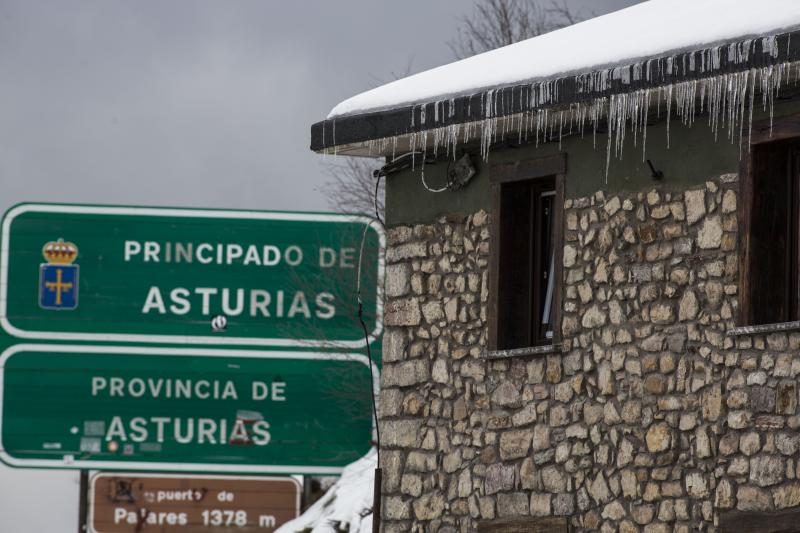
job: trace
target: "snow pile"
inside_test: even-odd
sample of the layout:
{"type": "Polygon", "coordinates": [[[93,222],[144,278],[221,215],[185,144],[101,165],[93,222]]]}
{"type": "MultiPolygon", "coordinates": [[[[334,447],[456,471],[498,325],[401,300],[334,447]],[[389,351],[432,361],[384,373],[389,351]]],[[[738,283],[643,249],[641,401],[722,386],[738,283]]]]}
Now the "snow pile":
{"type": "Polygon", "coordinates": [[[339,480],[327,491],[325,495],[298,518],[280,527],[275,533],[340,533],[344,531],[351,533],[371,533],[372,527],[373,482],[377,456],[374,447],[367,455],[345,468],[339,480]]]}
{"type": "Polygon", "coordinates": [[[800,26],[800,0],[651,0],[632,7],[402,79],[355,96],[337,105],[330,113],[328,118],[382,110],[467,95],[488,89],[632,63],[648,58],[714,46],[727,42],[780,33],[800,26]]]}

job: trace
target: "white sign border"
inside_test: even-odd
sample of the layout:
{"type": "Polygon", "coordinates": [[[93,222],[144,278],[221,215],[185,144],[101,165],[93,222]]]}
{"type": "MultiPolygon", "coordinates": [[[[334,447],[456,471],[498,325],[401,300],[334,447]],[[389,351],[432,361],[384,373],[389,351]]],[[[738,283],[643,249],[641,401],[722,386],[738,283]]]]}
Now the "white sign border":
{"type": "Polygon", "coordinates": [[[298,480],[289,476],[282,477],[274,476],[250,476],[220,475],[186,474],[171,474],[143,473],[135,472],[97,472],[91,475],[89,486],[88,505],[88,518],[87,525],[90,533],[101,533],[95,526],[94,522],[95,516],[95,488],[97,480],[104,477],[166,478],[185,479],[243,480],[242,479],[261,481],[267,481],[288,482],[293,484],[296,489],[296,504],[295,518],[300,517],[301,503],[302,487],[298,480]]]}
{"type": "Polygon", "coordinates": [[[220,210],[205,209],[104,206],[46,204],[21,204],[9,210],[3,219],[0,249],[0,326],[11,336],[23,339],[38,339],[56,341],[74,341],[220,345],[257,346],[312,348],[328,347],[361,348],[377,339],[383,331],[383,303],[379,293],[383,290],[385,263],[383,252],[386,246],[386,237],[381,225],[369,217],[353,215],[220,210]],[[379,262],[378,269],[375,328],[366,339],[350,340],[312,340],[273,338],[213,336],[161,335],[106,333],[80,333],[24,330],[14,326],[7,318],[7,300],[11,223],[17,216],[29,212],[172,217],[294,221],[356,223],[366,225],[377,233],[379,240],[379,262]]]}
{"type": "MultiPolygon", "coordinates": [[[[4,414],[4,371],[6,362],[14,353],[23,352],[89,353],[143,355],[165,355],[199,357],[236,357],[247,358],[352,361],[363,364],[372,370],[374,387],[373,394],[377,394],[380,381],[379,371],[376,365],[370,363],[366,355],[354,353],[275,352],[264,351],[187,348],[123,347],[115,346],[38,344],[18,344],[8,348],[0,354],[0,461],[14,467],[114,470],[181,472],[238,473],[332,475],[340,474],[345,467],[315,467],[295,465],[239,465],[233,464],[146,462],[106,461],[86,461],[64,458],[56,460],[44,459],[20,459],[12,457],[7,453],[2,440],[2,425],[4,414]]],[[[375,435],[374,418],[371,414],[373,439],[375,435]]]]}

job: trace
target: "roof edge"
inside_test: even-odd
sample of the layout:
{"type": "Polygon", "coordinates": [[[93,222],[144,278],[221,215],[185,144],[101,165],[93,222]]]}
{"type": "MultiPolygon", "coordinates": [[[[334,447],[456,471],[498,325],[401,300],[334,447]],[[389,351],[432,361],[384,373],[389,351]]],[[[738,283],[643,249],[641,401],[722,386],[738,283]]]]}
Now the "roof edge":
{"type": "Polygon", "coordinates": [[[454,125],[471,123],[533,111],[549,109],[635,91],[775,65],[800,60],[800,29],[790,32],[727,42],[716,46],[646,59],[640,62],[593,70],[588,72],[487,89],[469,95],[359,114],[336,117],[315,123],[311,128],[311,150],[322,153],[336,152],[340,147],[399,137],[454,125]]]}

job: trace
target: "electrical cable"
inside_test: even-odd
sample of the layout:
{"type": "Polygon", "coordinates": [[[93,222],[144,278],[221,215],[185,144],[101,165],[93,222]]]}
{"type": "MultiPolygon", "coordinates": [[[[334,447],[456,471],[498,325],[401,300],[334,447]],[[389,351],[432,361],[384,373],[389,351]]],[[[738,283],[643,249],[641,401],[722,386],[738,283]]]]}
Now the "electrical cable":
{"type": "Polygon", "coordinates": [[[380,215],[378,205],[378,198],[379,190],[381,179],[381,175],[376,175],[376,183],[375,187],[373,204],[374,204],[375,217],[382,226],[384,226],[384,223],[380,215]]]}
{"type": "MultiPolygon", "coordinates": [[[[381,496],[382,474],[380,455],[381,445],[374,377],[373,362],[368,329],[363,317],[363,301],[361,292],[362,270],[367,231],[371,225],[365,224],[360,246],[358,264],[356,293],[358,308],[357,315],[364,334],[366,351],[369,363],[371,389],[370,393],[373,415],[375,422],[376,452],[376,465],[373,483],[373,506],[372,510],[373,520],[373,533],[380,533],[381,511],[381,496]]],[[[376,171],[374,175],[376,179],[376,185],[374,191],[373,204],[375,212],[375,217],[381,227],[385,227],[378,208],[378,198],[381,174],[376,171]]]]}
{"type": "Polygon", "coordinates": [[[451,188],[451,184],[449,183],[443,187],[438,189],[433,189],[426,183],[424,173],[424,169],[421,172],[421,181],[424,187],[428,192],[435,193],[441,193],[451,188]]]}
{"type": "Polygon", "coordinates": [[[361,235],[361,246],[358,255],[358,273],[356,279],[356,300],[358,304],[358,319],[364,332],[364,344],[367,349],[367,357],[369,360],[369,377],[372,390],[370,396],[372,400],[372,413],[375,419],[375,438],[377,443],[378,455],[378,463],[380,466],[381,454],[381,432],[378,423],[378,407],[375,398],[375,376],[373,371],[372,350],[369,345],[369,332],[367,329],[367,325],[364,321],[364,301],[361,296],[361,273],[364,260],[364,246],[367,241],[367,232],[369,229],[369,224],[364,224],[364,231],[361,235]]]}
{"type": "Polygon", "coordinates": [[[365,338],[365,344],[370,367],[370,375],[372,408],[375,421],[375,425],[377,449],[377,456],[378,464],[380,464],[380,432],[378,420],[377,404],[375,397],[375,389],[373,365],[373,359],[371,353],[368,330],[363,317],[363,301],[361,291],[361,278],[364,250],[366,239],[366,235],[370,225],[365,225],[362,235],[359,257],[357,277],[357,301],[358,307],[357,316],[363,330],[365,338]]]}
{"type": "MultiPolygon", "coordinates": [[[[380,433],[377,414],[377,407],[375,397],[375,388],[373,368],[373,362],[371,354],[371,350],[367,341],[366,349],[370,365],[370,371],[372,391],[371,397],[372,403],[373,415],[375,419],[377,454],[377,459],[379,465],[380,463],[380,433]]],[[[359,303],[359,320],[365,335],[365,338],[368,342],[369,337],[368,331],[362,315],[362,307],[359,303]]]]}

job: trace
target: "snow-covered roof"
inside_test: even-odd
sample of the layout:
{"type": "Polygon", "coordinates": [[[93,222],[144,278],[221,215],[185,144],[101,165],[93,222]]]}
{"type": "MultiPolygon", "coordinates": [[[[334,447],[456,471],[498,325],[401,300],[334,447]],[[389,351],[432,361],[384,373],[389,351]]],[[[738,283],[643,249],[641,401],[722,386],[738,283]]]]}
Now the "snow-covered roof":
{"type": "MultiPolygon", "coordinates": [[[[769,102],[792,78],[800,80],[800,0],[651,0],[617,12],[412,76],[355,96],[336,106],[327,119],[311,126],[311,150],[373,157],[443,148],[443,154],[455,153],[457,146],[479,141],[484,158],[493,144],[504,142],[506,134],[518,131],[527,141],[529,133],[538,145],[541,133],[549,140],[576,125],[582,133],[584,123],[590,118],[594,131],[602,121],[612,125],[607,131],[621,131],[629,120],[633,129],[647,123],[646,116],[651,104],[657,108],[662,103],[691,124],[696,104],[718,118],[720,107],[740,115],[756,92],[767,95],[769,102]]],[[[742,120],[728,121],[729,137],[741,130],[742,120]]]]}
{"type": "Polygon", "coordinates": [[[333,108],[328,118],[386,110],[401,106],[441,100],[475,93],[481,90],[590,71],[635,62],[642,59],[711,47],[717,44],[783,32],[800,27],[800,0],[650,0],[640,4],[546,34],[404,78],[349,98],[333,108]]]}

